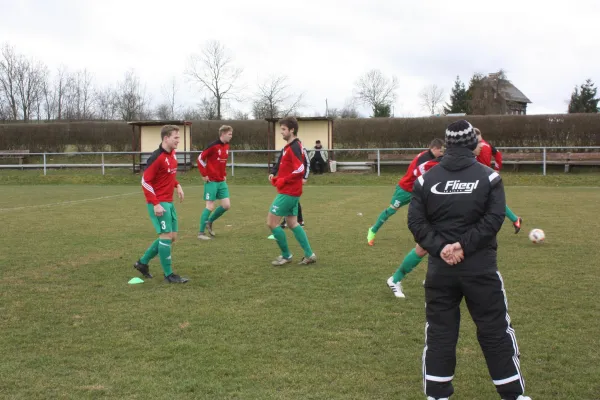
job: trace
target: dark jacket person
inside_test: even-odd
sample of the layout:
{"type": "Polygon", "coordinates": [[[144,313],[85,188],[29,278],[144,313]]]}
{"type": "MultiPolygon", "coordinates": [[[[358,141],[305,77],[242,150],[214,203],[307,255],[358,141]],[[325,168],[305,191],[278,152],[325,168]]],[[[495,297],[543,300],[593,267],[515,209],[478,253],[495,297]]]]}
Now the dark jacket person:
{"type": "Polygon", "coordinates": [[[426,315],[426,330],[423,360],[424,390],[429,399],[446,399],[454,393],[452,382],[455,372],[457,344],[460,320],[460,304],[464,297],[471,316],[477,327],[477,336],[486,360],[489,372],[501,398],[508,400],[531,400],[523,395],[524,382],[520,369],[519,352],[515,335],[508,312],[504,283],[497,267],[497,236],[505,217],[505,195],[502,180],[498,172],[477,162],[474,154],[479,150],[476,134],[469,122],[462,120],[450,124],[446,131],[446,152],[440,163],[418,178],[414,185],[408,212],[408,226],[416,242],[430,253],[425,283],[426,315]]]}

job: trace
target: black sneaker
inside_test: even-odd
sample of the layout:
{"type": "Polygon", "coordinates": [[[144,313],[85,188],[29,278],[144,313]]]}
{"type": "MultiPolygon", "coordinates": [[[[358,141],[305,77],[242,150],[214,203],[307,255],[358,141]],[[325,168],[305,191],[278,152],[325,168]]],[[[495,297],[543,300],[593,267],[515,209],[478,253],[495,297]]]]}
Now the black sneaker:
{"type": "Polygon", "coordinates": [[[149,266],[146,264],[141,263],[139,259],[134,265],[134,268],[138,270],[145,278],[153,278],[149,271],[149,266]]]}
{"type": "Polygon", "coordinates": [[[215,235],[212,229],[212,225],[213,223],[209,221],[207,221],[205,226],[209,234],[214,237],[215,235]]]}
{"type": "Polygon", "coordinates": [[[305,226],[304,221],[300,222],[299,221],[299,225],[303,227],[305,226]]]}
{"type": "Polygon", "coordinates": [[[280,225],[281,228],[284,229],[287,227],[287,223],[285,219],[280,225]]]}
{"type": "Polygon", "coordinates": [[[170,275],[165,277],[164,280],[165,283],[184,283],[188,282],[189,279],[187,278],[183,278],[178,275],[171,273],[170,275]]]}

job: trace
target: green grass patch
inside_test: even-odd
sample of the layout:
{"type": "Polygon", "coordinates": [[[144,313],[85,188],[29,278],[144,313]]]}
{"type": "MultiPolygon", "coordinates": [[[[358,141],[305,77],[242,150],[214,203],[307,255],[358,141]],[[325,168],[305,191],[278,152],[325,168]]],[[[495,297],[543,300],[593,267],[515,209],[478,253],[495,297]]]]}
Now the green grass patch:
{"type": "MultiPolygon", "coordinates": [[[[6,185],[1,188],[0,213],[3,223],[0,258],[0,352],[0,398],[16,399],[82,398],[241,399],[423,399],[421,369],[424,330],[423,284],[425,262],[404,279],[406,300],[396,299],[384,283],[414,244],[406,226],[406,208],[401,209],[378,233],[374,248],[366,245],[366,231],[392,196],[395,176],[343,175],[348,181],[334,181],[340,174],[313,177],[302,198],[307,234],[319,259],[317,265],[272,267],[269,262],[279,253],[275,241],[267,240],[266,213],[275,193],[271,185],[244,185],[231,177],[232,209],[215,223],[216,240],[202,243],[195,238],[203,205],[198,175],[185,178],[186,200],[176,204],[181,233],[173,253],[174,271],[192,279],[185,286],[162,284],[158,257],[150,263],[155,278],[140,285],[126,285],[136,274],[131,265],[155,238],[139,185],[125,185],[132,176],[122,176],[123,184],[72,185],[69,180],[92,175],[61,175],[61,185],[6,185]]],[[[562,187],[507,187],[508,205],[525,220],[522,233],[515,235],[508,219],[499,235],[500,268],[506,283],[510,311],[522,355],[521,362],[529,395],[534,399],[598,399],[600,392],[600,342],[599,272],[600,251],[597,247],[599,188],[565,187],[561,177],[535,177],[531,182],[553,179],[562,187]],[[526,237],[529,228],[544,228],[548,243],[533,246],[526,237]]],[[[455,381],[456,399],[497,399],[468,312],[464,308],[455,381]]],[[[290,232],[286,230],[295,259],[302,254],[290,232]]],[[[592,179],[578,182],[581,186],[598,185],[592,179]]],[[[247,178],[265,183],[265,175],[247,178]]],[[[516,185],[527,183],[507,175],[516,185]]]]}
{"type": "MultiPolygon", "coordinates": [[[[48,169],[45,176],[42,170],[28,170],[0,169],[0,185],[86,184],[101,185],[138,185],[141,179],[140,174],[121,168],[106,168],[103,176],[101,168],[66,168],[62,169],[48,169]]],[[[501,172],[506,186],[600,186],[600,173],[595,173],[584,170],[567,173],[556,171],[550,171],[545,177],[539,172],[501,172]]],[[[380,176],[372,172],[344,172],[328,173],[321,175],[310,174],[308,186],[339,185],[358,186],[371,185],[394,186],[406,171],[406,167],[399,166],[395,168],[388,167],[384,169],[380,176]]],[[[264,168],[253,168],[235,167],[234,173],[228,168],[228,183],[238,185],[262,185],[267,184],[268,169],[264,168]]],[[[186,185],[201,185],[199,171],[195,168],[190,170],[177,172],[179,181],[186,185]]]]}

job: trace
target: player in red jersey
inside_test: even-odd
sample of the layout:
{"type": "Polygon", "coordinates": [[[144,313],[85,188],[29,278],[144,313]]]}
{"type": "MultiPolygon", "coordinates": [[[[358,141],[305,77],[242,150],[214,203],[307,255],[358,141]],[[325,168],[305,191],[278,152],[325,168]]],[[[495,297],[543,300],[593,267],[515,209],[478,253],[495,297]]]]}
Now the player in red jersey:
{"type": "Polygon", "coordinates": [[[201,216],[198,239],[205,240],[209,240],[216,235],[212,229],[213,222],[223,215],[231,206],[228,186],[226,182],[226,166],[229,150],[229,143],[232,138],[233,130],[232,126],[224,125],[219,128],[219,139],[211,143],[202,151],[198,157],[198,169],[204,182],[204,193],[203,197],[206,202],[206,206],[201,216]],[[220,200],[220,206],[215,209],[215,200],[220,200]],[[205,234],[205,229],[207,229],[210,236],[205,234]]]}
{"type": "MultiPolygon", "coordinates": [[[[415,247],[407,254],[400,265],[392,276],[388,278],[386,283],[397,298],[404,298],[405,296],[402,289],[401,280],[417,266],[428,253],[417,243],[415,247]]],[[[443,156],[441,156],[425,162],[417,166],[412,172],[414,178],[413,182],[440,162],[443,156]]],[[[478,142],[477,146],[473,151],[476,157],[479,155],[482,148],[482,142],[478,142]]]]}
{"type": "MultiPolygon", "coordinates": [[[[501,152],[484,140],[482,136],[481,131],[477,128],[473,128],[476,134],[479,141],[482,142],[482,146],[480,154],[477,157],[477,161],[491,168],[491,160],[493,155],[495,165],[494,169],[499,172],[501,168],[502,164],[502,157],[501,152]]],[[[505,209],[507,218],[510,219],[515,230],[515,234],[519,232],[521,228],[522,218],[519,217],[506,205],[505,209]]]]}
{"type": "Polygon", "coordinates": [[[304,256],[298,264],[311,264],[316,262],[316,255],[312,250],[303,227],[298,224],[297,217],[299,200],[303,190],[303,181],[306,162],[302,145],[297,137],[298,131],[298,121],[293,117],[286,117],[279,121],[282,137],[287,143],[282,150],[275,169],[278,173],[269,175],[269,179],[272,185],[276,187],[278,193],[271,206],[267,218],[267,223],[282,253],[271,264],[276,265],[283,265],[291,262],[292,256],[289,250],[285,233],[280,224],[280,217],[286,217],[287,224],[304,251],[304,256]]]}
{"type": "Polygon", "coordinates": [[[148,263],[158,254],[164,274],[164,281],[168,283],[184,283],[189,280],[173,273],[172,268],[171,246],[177,239],[178,226],[176,210],[173,204],[173,192],[176,188],[181,203],[184,198],[184,192],[176,177],[178,163],[175,150],[180,140],[179,129],[176,125],[166,125],[161,130],[161,136],[162,142],[158,149],[154,151],[148,160],[141,182],[144,195],[146,199],[149,216],[159,238],[153,242],[142,257],[134,264],[134,268],[141,272],[144,277],[149,278],[154,277],[150,274],[148,263]]]}
{"type": "Polygon", "coordinates": [[[376,234],[382,225],[386,222],[388,218],[396,213],[399,208],[410,203],[413,184],[416,179],[413,173],[414,169],[420,165],[430,160],[437,158],[443,154],[444,141],[441,139],[434,139],[430,144],[428,150],[422,152],[415,157],[407,169],[406,173],[399,181],[397,185],[389,207],[384,210],[379,216],[375,224],[368,229],[367,241],[370,246],[373,246],[376,234]]]}

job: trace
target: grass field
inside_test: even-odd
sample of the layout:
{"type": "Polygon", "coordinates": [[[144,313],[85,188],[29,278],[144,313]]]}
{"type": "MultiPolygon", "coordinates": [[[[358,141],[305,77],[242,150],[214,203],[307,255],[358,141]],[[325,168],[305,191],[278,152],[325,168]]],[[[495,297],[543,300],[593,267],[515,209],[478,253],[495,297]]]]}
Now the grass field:
{"type": "MultiPolygon", "coordinates": [[[[203,203],[197,177],[182,176],[187,199],[177,206],[181,236],[173,251],[174,271],[191,279],[187,285],[165,285],[158,276],[140,285],[127,285],[128,280],[137,275],[132,264],[155,238],[136,177],[114,174],[109,179],[56,172],[49,184],[35,171],[0,172],[0,216],[2,223],[0,262],[0,399],[93,399],[423,399],[421,365],[424,334],[423,263],[403,281],[407,299],[396,299],[384,283],[414,244],[406,227],[406,208],[400,210],[379,232],[375,247],[366,246],[366,232],[393,193],[396,176],[315,176],[302,198],[307,233],[319,260],[316,265],[273,267],[269,263],[279,252],[264,223],[274,193],[274,187],[240,172],[230,183],[233,208],[214,224],[218,239],[203,243],[195,239],[203,203]]],[[[508,204],[525,219],[522,233],[515,235],[508,219],[499,235],[500,268],[506,284],[509,308],[522,355],[521,363],[529,395],[534,399],[600,399],[600,249],[598,245],[600,190],[599,175],[522,176],[506,174],[508,204]],[[526,237],[529,228],[544,228],[548,242],[533,246],[526,237]]],[[[497,399],[467,311],[464,307],[453,399],[497,399]]],[[[290,232],[286,232],[296,259],[302,253],[290,232]]],[[[155,276],[160,275],[158,257],[150,264],[155,276]]]]}

